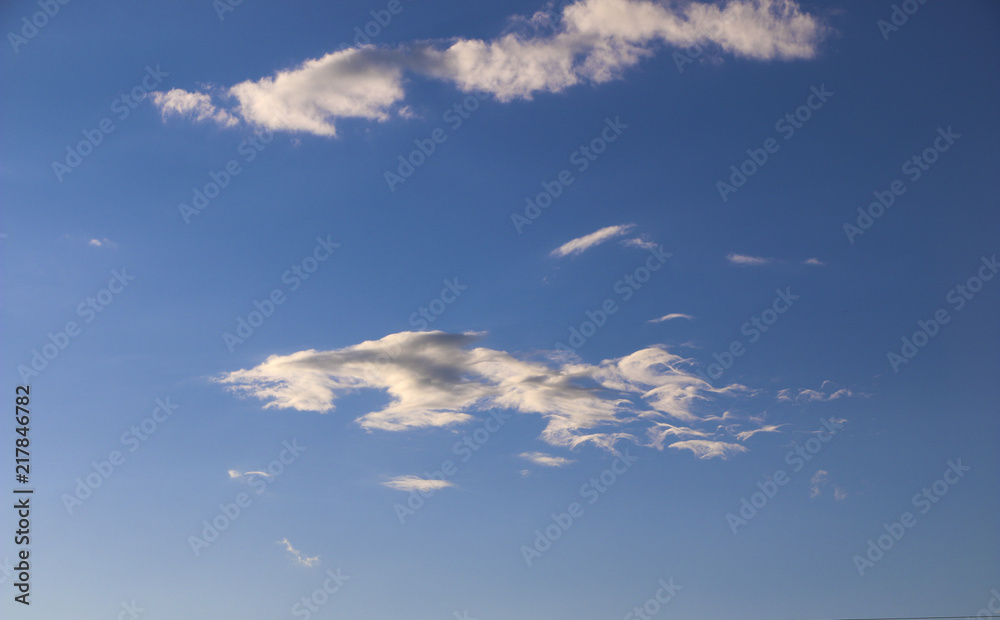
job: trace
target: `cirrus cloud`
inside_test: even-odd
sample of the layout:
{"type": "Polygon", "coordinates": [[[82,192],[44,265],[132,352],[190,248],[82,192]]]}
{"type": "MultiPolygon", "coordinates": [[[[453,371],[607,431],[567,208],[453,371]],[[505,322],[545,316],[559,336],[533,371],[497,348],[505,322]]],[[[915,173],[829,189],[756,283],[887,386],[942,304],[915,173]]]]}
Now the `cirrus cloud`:
{"type": "Polygon", "coordinates": [[[450,481],[435,479],[427,479],[412,475],[404,475],[392,478],[382,483],[383,485],[396,490],[425,492],[437,490],[454,486],[450,481]]]}

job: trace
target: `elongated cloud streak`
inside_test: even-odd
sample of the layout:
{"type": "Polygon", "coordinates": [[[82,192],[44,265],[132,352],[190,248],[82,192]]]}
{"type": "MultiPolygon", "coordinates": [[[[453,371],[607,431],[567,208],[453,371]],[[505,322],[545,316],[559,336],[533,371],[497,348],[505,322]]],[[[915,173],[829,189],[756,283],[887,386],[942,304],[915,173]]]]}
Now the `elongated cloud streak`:
{"type": "Polygon", "coordinates": [[[759,266],[771,263],[773,261],[767,258],[744,255],[734,253],[730,253],[727,257],[727,260],[734,264],[759,266]]]}
{"type": "Polygon", "coordinates": [[[575,460],[539,452],[527,452],[519,455],[521,457],[528,460],[538,465],[549,467],[562,467],[575,462],[575,460]]]}
{"type": "Polygon", "coordinates": [[[681,313],[671,313],[658,318],[649,320],[648,322],[653,323],[657,323],[681,318],[689,320],[694,320],[694,317],[690,315],[681,313]]]}
{"type": "Polygon", "coordinates": [[[393,489],[404,491],[420,491],[424,492],[433,491],[454,486],[450,481],[435,479],[426,479],[411,475],[405,475],[392,478],[382,483],[383,485],[393,489]]]}
{"type": "Polygon", "coordinates": [[[710,45],[734,56],[762,61],[813,58],[825,28],[792,0],[730,0],[724,4],[655,2],[648,0],[580,0],[564,7],[558,16],[539,12],[530,19],[514,21],[528,27],[527,32],[510,32],[492,40],[458,38],[442,42],[422,42],[390,48],[367,45],[339,50],[256,80],[247,80],[223,90],[221,98],[236,104],[217,105],[207,93],[189,92],[179,89],[153,94],[152,100],[165,116],[177,115],[232,126],[239,119],[272,130],[312,133],[323,136],[335,136],[337,118],[383,120],[404,112],[405,80],[408,73],[451,82],[464,92],[478,91],[493,95],[497,100],[531,99],[535,93],[557,92],[582,83],[598,84],[618,78],[627,69],[655,53],[657,46],[689,47],[695,44],[710,45]]]}
{"type": "Polygon", "coordinates": [[[290,553],[297,564],[306,567],[311,567],[315,565],[319,562],[319,556],[307,557],[298,550],[294,548],[287,538],[284,538],[276,542],[285,546],[286,550],[290,553]]]}
{"type": "Polygon", "coordinates": [[[606,241],[626,234],[632,227],[632,225],[617,225],[603,228],[597,231],[581,237],[572,240],[562,245],[551,252],[551,256],[560,257],[579,254],[590,248],[600,244],[606,241]]]}
{"type": "Polygon", "coordinates": [[[270,478],[272,475],[266,472],[258,471],[250,471],[241,473],[237,470],[228,470],[228,474],[232,480],[233,479],[240,478],[253,475],[257,475],[270,478]]]}

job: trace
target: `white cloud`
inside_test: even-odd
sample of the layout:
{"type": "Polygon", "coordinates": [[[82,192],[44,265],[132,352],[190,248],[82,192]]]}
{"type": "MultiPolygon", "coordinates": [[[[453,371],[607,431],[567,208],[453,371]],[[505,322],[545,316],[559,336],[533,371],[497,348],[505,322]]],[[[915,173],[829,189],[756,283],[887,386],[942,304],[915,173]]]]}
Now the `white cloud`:
{"type": "Polygon", "coordinates": [[[395,105],[403,100],[402,69],[398,53],[367,46],[330,53],[318,59],[309,60],[299,66],[256,81],[245,81],[230,88],[229,93],[239,101],[237,113],[248,122],[275,130],[311,133],[331,137],[337,132],[332,121],[337,118],[363,118],[373,120],[386,120],[395,105]]]}
{"type": "Polygon", "coordinates": [[[652,241],[642,238],[630,238],[632,239],[623,240],[622,244],[628,247],[635,247],[646,250],[654,249],[658,247],[658,244],[652,241]]]}
{"type": "Polygon", "coordinates": [[[405,475],[392,478],[382,483],[383,485],[397,490],[406,491],[419,491],[424,492],[437,490],[454,486],[451,482],[445,480],[431,479],[426,479],[411,475],[405,475]]]}
{"type": "Polygon", "coordinates": [[[763,427],[747,431],[736,433],[735,437],[740,441],[745,441],[758,433],[769,432],[780,432],[779,430],[783,425],[769,425],[763,427]]]}
{"type": "Polygon", "coordinates": [[[681,319],[694,320],[695,317],[687,314],[677,313],[671,313],[658,318],[647,321],[651,323],[657,323],[677,319],[681,319]]]}
{"type": "Polygon", "coordinates": [[[755,266],[767,264],[771,262],[771,259],[733,253],[731,253],[727,256],[727,260],[734,264],[747,265],[751,265],[755,266]]]}
{"type": "Polygon", "coordinates": [[[579,254],[590,248],[600,244],[610,239],[624,235],[634,226],[630,224],[606,227],[589,234],[572,240],[562,245],[551,252],[551,256],[560,257],[579,254]]]}
{"type": "Polygon", "coordinates": [[[423,42],[391,48],[368,45],[339,50],[255,81],[247,80],[224,92],[238,102],[231,111],[216,106],[209,95],[176,90],[153,94],[153,102],[166,114],[191,115],[195,120],[210,119],[227,126],[235,123],[237,118],[275,130],[308,132],[333,137],[338,118],[361,118],[379,120],[406,113],[404,83],[407,72],[451,82],[464,92],[479,91],[493,95],[497,100],[529,99],[538,92],[558,92],[580,83],[602,83],[616,78],[643,58],[654,54],[659,46],[688,47],[697,44],[712,46],[735,56],[762,61],[812,58],[826,31],[816,18],[802,11],[794,0],[731,0],[724,5],[693,2],[682,4],[644,0],[580,0],[564,7],[558,16],[539,13],[529,19],[511,20],[515,25],[528,26],[527,32],[509,32],[491,40],[457,38],[447,42],[423,42]]]}
{"type": "Polygon", "coordinates": [[[319,556],[307,557],[303,555],[300,551],[294,548],[287,538],[284,538],[276,542],[285,546],[287,551],[292,555],[296,563],[302,566],[309,567],[316,565],[319,561],[319,556]]]}
{"type": "Polygon", "coordinates": [[[266,477],[272,477],[270,473],[259,471],[250,471],[241,473],[237,470],[228,470],[228,474],[231,479],[245,478],[252,475],[256,475],[266,477]]]}
{"type": "Polygon", "coordinates": [[[163,117],[174,116],[188,117],[196,121],[210,120],[224,126],[235,126],[239,121],[228,112],[218,108],[212,104],[210,95],[202,93],[194,93],[179,89],[172,89],[166,92],[152,92],[151,97],[154,104],[160,110],[163,117]]]}
{"type": "Polygon", "coordinates": [[[806,265],[817,266],[823,266],[827,263],[825,263],[816,258],[810,258],[802,262],[806,265]]]}
{"type": "MultiPolygon", "coordinates": [[[[707,445],[726,437],[693,426],[719,419],[717,400],[753,397],[755,391],[738,384],[715,388],[689,370],[691,362],[657,345],[594,365],[560,361],[557,352],[551,352],[548,361],[525,360],[503,351],[473,346],[481,333],[450,334],[438,332],[403,332],[333,351],[307,350],[284,356],[271,356],[255,368],[231,372],[218,379],[236,391],[266,401],[265,407],[322,412],[334,411],[337,397],[363,388],[387,391],[391,401],[380,409],[363,414],[355,420],[362,428],[396,431],[427,427],[443,427],[470,421],[475,413],[497,408],[542,416],[546,423],[540,438],[552,445],[571,448],[589,442],[608,449],[621,440],[662,448],[666,439],[676,437],[698,437],[707,445]]],[[[687,447],[703,458],[731,455],[744,449],[723,443],[711,450],[690,442],[687,447]]]]}
{"type": "Polygon", "coordinates": [[[829,381],[823,381],[820,391],[809,389],[782,389],[777,394],[778,401],[793,402],[825,402],[847,397],[867,397],[868,394],[853,391],[847,388],[834,389],[837,387],[829,381]]]}
{"type": "Polygon", "coordinates": [[[115,247],[118,245],[107,238],[100,238],[102,239],[93,238],[88,241],[88,245],[94,247],[115,247]]]}
{"type": "Polygon", "coordinates": [[[550,467],[562,467],[575,462],[575,460],[539,452],[526,452],[519,455],[519,456],[532,462],[538,465],[550,467]]]}
{"type": "Polygon", "coordinates": [[[670,444],[670,448],[691,450],[699,459],[718,458],[726,460],[739,453],[748,451],[745,447],[738,444],[727,443],[721,441],[699,440],[686,440],[670,444]]]}
{"type": "Polygon", "coordinates": [[[839,487],[834,488],[834,496],[835,500],[840,501],[847,497],[847,492],[839,487]]]}
{"type": "Polygon", "coordinates": [[[817,497],[821,494],[820,486],[828,481],[828,472],[824,470],[818,470],[812,477],[810,481],[810,497],[817,497]]]}

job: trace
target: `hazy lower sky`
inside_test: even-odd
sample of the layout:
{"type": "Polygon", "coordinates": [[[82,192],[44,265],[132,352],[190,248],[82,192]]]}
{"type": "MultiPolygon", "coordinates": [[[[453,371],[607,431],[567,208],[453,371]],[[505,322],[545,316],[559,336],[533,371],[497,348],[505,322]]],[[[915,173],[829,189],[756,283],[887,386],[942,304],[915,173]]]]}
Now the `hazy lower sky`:
{"type": "Polygon", "coordinates": [[[16,386],[30,387],[30,481],[15,479],[16,415],[2,426],[10,491],[32,487],[29,541],[15,542],[19,518],[12,492],[1,515],[0,585],[4,618],[462,619],[833,618],[972,615],[1000,610],[998,306],[999,8],[991,2],[743,0],[692,2],[625,0],[334,3],[207,0],[149,3],[17,0],[0,7],[3,81],[0,153],[4,380],[13,414],[16,386]],[[30,551],[30,606],[17,601],[20,551],[30,551]]]}

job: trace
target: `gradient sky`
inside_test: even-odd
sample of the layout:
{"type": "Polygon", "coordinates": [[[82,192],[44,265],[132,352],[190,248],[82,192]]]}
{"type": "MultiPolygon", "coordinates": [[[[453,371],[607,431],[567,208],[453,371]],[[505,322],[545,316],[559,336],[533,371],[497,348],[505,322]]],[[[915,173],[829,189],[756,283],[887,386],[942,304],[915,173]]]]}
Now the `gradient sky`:
{"type": "MultiPolygon", "coordinates": [[[[4,94],[1,100],[3,376],[11,402],[17,384],[31,387],[32,593],[30,608],[16,603],[10,564],[0,564],[3,617],[62,619],[145,618],[581,619],[651,618],[838,618],[977,614],[1000,587],[998,367],[998,234],[1000,6],[974,1],[902,3],[911,15],[889,2],[736,0],[730,4],[651,4],[636,0],[347,3],[183,0],[169,3],[69,2],[31,27],[41,4],[17,0],[0,8],[4,94]],[[210,545],[192,543],[238,497],[246,505],[210,545]],[[887,528],[903,534],[869,566],[860,563],[887,528]],[[666,603],[652,605],[662,580],[680,587],[666,603]],[[318,595],[332,574],[348,577],[335,593],[318,595]],[[736,521],[744,499],[762,505],[743,523],[736,521]],[[310,612],[301,597],[327,600],[310,612]]],[[[4,557],[13,563],[14,510],[0,511],[4,557]]],[[[14,443],[14,420],[8,417],[0,436],[14,443]]]]}

